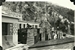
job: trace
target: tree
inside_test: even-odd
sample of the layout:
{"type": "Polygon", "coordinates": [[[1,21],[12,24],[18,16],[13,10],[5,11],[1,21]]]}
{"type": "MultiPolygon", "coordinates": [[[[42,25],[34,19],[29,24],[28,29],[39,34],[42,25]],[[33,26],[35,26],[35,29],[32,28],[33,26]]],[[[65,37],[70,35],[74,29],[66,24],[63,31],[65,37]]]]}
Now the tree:
{"type": "MultiPolygon", "coordinates": [[[[56,24],[56,28],[57,30],[61,30],[63,32],[67,32],[68,28],[68,23],[66,19],[63,24],[61,21],[61,19],[58,19],[55,24],[56,24]]],[[[64,20],[63,18],[62,20],[64,20]]]]}

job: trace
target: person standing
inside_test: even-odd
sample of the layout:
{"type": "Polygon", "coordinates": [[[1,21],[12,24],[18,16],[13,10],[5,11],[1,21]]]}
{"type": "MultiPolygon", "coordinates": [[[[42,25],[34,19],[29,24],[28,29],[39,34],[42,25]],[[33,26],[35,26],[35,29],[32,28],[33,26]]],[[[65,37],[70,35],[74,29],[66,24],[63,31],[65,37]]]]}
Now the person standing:
{"type": "Polygon", "coordinates": [[[54,32],[54,39],[57,39],[57,33],[54,32]]]}
{"type": "Polygon", "coordinates": [[[54,39],[54,27],[52,27],[51,35],[51,39],[54,39]]]}

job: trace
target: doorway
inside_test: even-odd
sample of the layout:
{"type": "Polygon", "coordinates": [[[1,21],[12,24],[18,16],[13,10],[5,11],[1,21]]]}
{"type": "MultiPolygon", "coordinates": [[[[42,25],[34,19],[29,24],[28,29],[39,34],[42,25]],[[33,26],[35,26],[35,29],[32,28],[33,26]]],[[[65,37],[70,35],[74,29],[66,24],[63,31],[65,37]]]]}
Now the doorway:
{"type": "Polygon", "coordinates": [[[23,28],[25,29],[19,29],[18,32],[18,43],[27,44],[27,29],[23,28]]]}
{"type": "Polygon", "coordinates": [[[8,35],[8,23],[2,23],[2,35],[8,35]]]}

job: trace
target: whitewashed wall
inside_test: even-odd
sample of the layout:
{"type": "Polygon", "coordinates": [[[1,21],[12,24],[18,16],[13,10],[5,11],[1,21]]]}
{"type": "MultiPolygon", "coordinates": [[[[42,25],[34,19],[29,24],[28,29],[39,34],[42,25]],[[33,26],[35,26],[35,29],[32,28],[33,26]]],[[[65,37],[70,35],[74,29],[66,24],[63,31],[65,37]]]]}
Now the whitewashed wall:
{"type": "Polygon", "coordinates": [[[13,43],[17,45],[18,43],[18,34],[19,24],[15,23],[13,23],[13,43]]]}

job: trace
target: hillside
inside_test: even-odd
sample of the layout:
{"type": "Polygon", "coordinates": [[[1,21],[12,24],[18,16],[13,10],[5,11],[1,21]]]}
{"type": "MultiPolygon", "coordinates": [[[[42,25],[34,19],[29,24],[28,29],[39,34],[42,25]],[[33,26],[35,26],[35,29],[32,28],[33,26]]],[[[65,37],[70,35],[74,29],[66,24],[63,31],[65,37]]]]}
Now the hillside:
{"type": "MultiPolygon", "coordinates": [[[[5,6],[9,7],[11,10],[15,12],[19,12],[19,13],[22,13],[24,16],[23,18],[24,20],[29,20],[29,21],[34,20],[34,18],[36,18],[36,17],[38,18],[44,15],[43,14],[48,14],[49,11],[51,14],[52,12],[57,12],[57,14],[59,14],[62,15],[64,17],[68,18],[70,21],[75,21],[73,19],[74,18],[74,11],[70,9],[67,8],[61,7],[57,5],[55,5],[51,3],[46,3],[46,2],[6,2],[4,3],[5,6]],[[49,8],[51,8],[50,10],[49,8]],[[53,11],[51,12],[51,11],[53,11]],[[25,16],[26,16],[26,17],[25,16]],[[26,18],[26,19],[25,19],[26,18]]],[[[38,20],[38,19],[37,20],[38,20]]],[[[37,22],[38,22],[38,21],[37,22]]]]}
{"type": "MultiPolygon", "coordinates": [[[[11,9],[11,11],[15,12],[22,13],[23,15],[22,17],[24,21],[39,22],[40,23],[40,26],[41,28],[45,28],[49,30],[50,27],[54,27],[55,26],[55,23],[58,20],[58,17],[61,15],[62,17],[67,18],[70,22],[74,22],[74,11],[70,9],[66,8],[57,5],[55,5],[51,3],[47,3],[47,2],[5,2],[5,3],[3,3],[3,6],[9,7],[11,9]]],[[[73,29],[73,30],[75,30],[73,29]]],[[[74,31],[73,32],[74,32],[74,31]]]]}

